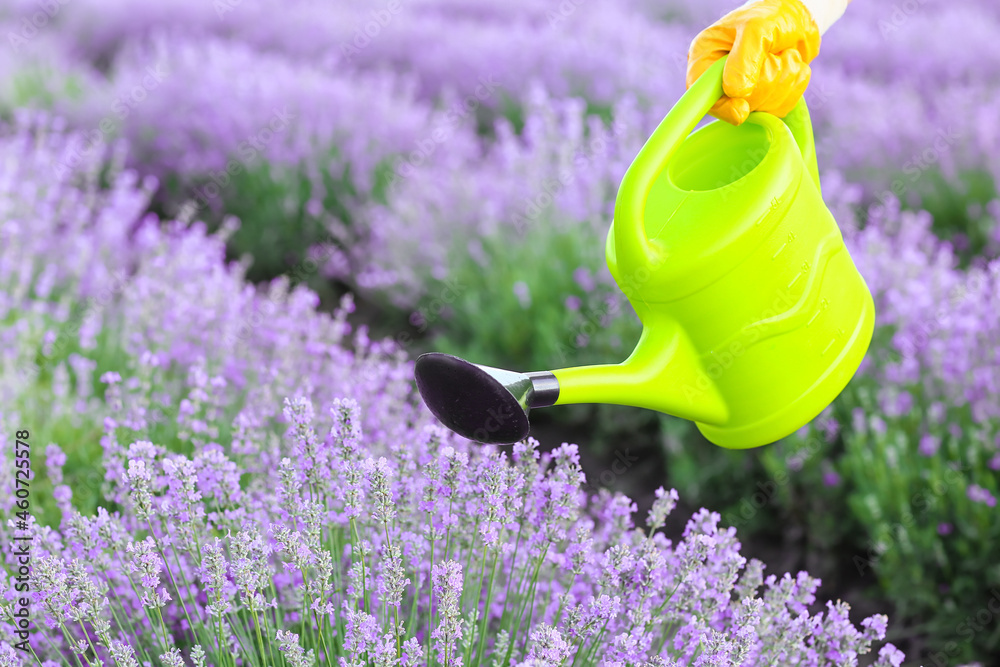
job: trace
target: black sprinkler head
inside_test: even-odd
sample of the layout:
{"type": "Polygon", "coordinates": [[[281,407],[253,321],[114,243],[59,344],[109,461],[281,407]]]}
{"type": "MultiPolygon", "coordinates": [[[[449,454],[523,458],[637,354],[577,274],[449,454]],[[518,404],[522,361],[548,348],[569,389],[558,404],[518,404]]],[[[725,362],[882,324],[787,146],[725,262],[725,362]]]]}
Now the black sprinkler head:
{"type": "Polygon", "coordinates": [[[488,444],[510,444],[526,438],[529,432],[528,415],[530,408],[553,405],[558,397],[558,383],[554,375],[548,372],[519,373],[475,364],[454,356],[441,353],[428,353],[420,356],[415,363],[415,378],[419,392],[428,408],[445,426],[468,439],[488,444]]]}

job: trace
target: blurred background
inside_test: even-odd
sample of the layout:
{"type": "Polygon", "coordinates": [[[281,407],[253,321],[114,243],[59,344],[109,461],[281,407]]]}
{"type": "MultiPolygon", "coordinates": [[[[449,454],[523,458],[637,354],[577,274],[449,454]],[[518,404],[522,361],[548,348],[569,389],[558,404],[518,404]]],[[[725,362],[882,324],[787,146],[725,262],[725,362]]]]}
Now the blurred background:
{"type": "MultiPolygon", "coordinates": [[[[639,322],[605,268],[604,243],[620,178],[647,136],[684,91],[687,46],[699,31],[736,5],[732,0],[182,0],[4,0],[0,9],[0,116],[8,130],[32,122],[81,131],[87,139],[60,158],[67,171],[98,160],[97,179],[129,169],[150,188],[147,210],[165,219],[227,230],[226,256],[245,265],[250,280],[304,282],[321,296],[320,308],[332,310],[349,292],[369,337],[392,339],[411,359],[428,350],[446,351],[485,364],[527,371],[623,360],[639,338],[639,322]]],[[[705,441],[691,423],[642,410],[611,406],[572,406],[533,413],[533,434],[548,448],[578,442],[590,487],[623,490],[645,514],[657,486],[676,487],[689,510],[707,506],[737,528],[747,556],[760,557],[777,572],[802,568],[823,579],[822,597],[847,599],[861,616],[885,611],[893,621],[888,638],[924,665],[1000,664],[1000,352],[1000,198],[1000,6],[993,0],[856,0],[823,41],[806,97],[814,124],[824,196],[876,301],[876,337],[858,374],[829,410],[796,434],[761,450],[726,451],[705,441]]],[[[88,475],[101,449],[84,445],[68,454],[67,477],[88,475]]],[[[64,426],[62,443],[96,438],[64,426]]],[[[73,497],[84,512],[97,502],[97,492],[73,497]]],[[[51,389],[43,375],[32,402],[51,389]]]]}

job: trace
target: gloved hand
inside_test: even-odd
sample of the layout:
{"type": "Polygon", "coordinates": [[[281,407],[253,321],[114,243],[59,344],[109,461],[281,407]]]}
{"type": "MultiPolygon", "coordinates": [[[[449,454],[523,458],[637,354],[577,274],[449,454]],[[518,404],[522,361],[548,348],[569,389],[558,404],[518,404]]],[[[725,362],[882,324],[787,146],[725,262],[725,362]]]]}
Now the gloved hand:
{"type": "Polygon", "coordinates": [[[800,0],[756,0],[734,10],[700,33],[694,40],[689,50],[686,82],[688,87],[714,62],[729,53],[723,74],[723,97],[710,111],[715,116],[737,126],[745,121],[751,111],[766,111],[782,118],[789,113],[804,93],[811,76],[809,62],[818,54],[820,45],[820,29],[810,12],[800,0]]]}

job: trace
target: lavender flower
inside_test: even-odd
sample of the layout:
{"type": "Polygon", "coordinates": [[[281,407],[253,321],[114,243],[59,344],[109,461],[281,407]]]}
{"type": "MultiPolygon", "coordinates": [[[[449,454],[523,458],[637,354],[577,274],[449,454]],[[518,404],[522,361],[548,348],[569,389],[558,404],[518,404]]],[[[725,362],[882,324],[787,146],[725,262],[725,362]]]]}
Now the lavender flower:
{"type": "Polygon", "coordinates": [[[664,491],[662,486],[655,491],[656,500],[648,514],[647,525],[652,533],[664,525],[665,520],[675,507],[679,498],[677,491],[673,488],[668,492],[664,491]]]}
{"type": "Polygon", "coordinates": [[[277,638],[280,650],[285,654],[285,658],[292,667],[311,667],[315,664],[315,660],[312,649],[307,652],[303,650],[298,641],[299,638],[293,633],[279,629],[277,632],[277,638]]]}
{"type": "Polygon", "coordinates": [[[179,649],[173,648],[167,653],[159,656],[160,659],[166,667],[186,667],[179,649]]]}
{"type": "Polygon", "coordinates": [[[46,463],[49,479],[55,485],[59,485],[62,481],[62,468],[66,462],[66,455],[58,445],[51,443],[46,448],[46,463]]]}
{"type": "Polygon", "coordinates": [[[128,479],[132,488],[132,495],[136,510],[136,515],[141,519],[148,519],[151,513],[151,500],[150,485],[152,480],[151,475],[146,466],[145,461],[139,460],[130,460],[128,470],[128,479]]]}
{"type": "Polygon", "coordinates": [[[447,561],[435,566],[433,573],[434,591],[441,621],[440,626],[434,630],[433,637],[435,641],[437,658],[447,667],[461,664],[460,658],[456,654],[458,644],[462,637],[462,628],[460,621],[459,599],[463,580],[461,566],[457,561],[447,561]]]}
{"type": "Polygon", "coordinates": [[[995,507],[997,502],[996,499],[991,492],[978,485],[974,484],[968,487],[967,492],[967,497],[974,502],[982,503],[990,507],[995,507]]]}
{"type": "Polygon", "coordinates": [[[261,608],[264,604],[264,598],[259,592],[267,587],[269,579],[267,557],[269,551],[256,527],[252,526],[238,532],[235,536],[230,536],[233,553],[230,568],[235,585],[252,607],[261,608]]]}
{"type": "Polygon", "coordinates": [[[205,544],[202,561],[204,570],[203,579],[210,601],[206,608],[207,612],[212,616],[219,616],[228,612],[231,608],[229,594],[231,587],[227,579],[227,565],[220,540],[216,537],[214,540],[205,544]]]}
{"type": "Polygon", "coordinates": [[[197,644],[191,648],[191,657],[194,667],[205,667],[205,654],[204,649],[199,645],[197,644]]]}
{"type": "Polygon", "coordinates": [[[139,663],[136,659],[134,649],[130,646],[118,640],[112,640],[110,647],[110,654],[116,665],[123,667],[139,667],[139,663]]]}
{"type": "Polygon", "coordinates": [[[411,581],[405,578],[400,549],[397,545],[390,545],[387,550],[385,566],[384,580],[381,587],[381,593],[384,597],[385,603],[392,607],[399,608],[402,602],[403,594],[406,585],[411,581]]]}
{"type": "Polygon", "coordinates": [[[529,664],[548,665],[560,665],[572,654],[572,645],[565,640],[557,629],[542,623],[533,629],[529,639],[529,646],[528,657],[529,664]]]}
{"type": "MultiPolygon", "coordinates": [[[[691,664],[697,646],[707,647],[706,662],[817,664],[853,659],[884,638],[885,624],[876,619],[854,629],[841,606],[811,614],[818,582],[805,575],[763,578],[763,566],[740,557],[736,535],[707,510],[696,513],[676,545],[657,532],[679,498],[661,490],[643,531],[634,526],[635,502],[621,494],[586,494],[578,449],[569,443],[543,455],[533,439],[515,445],[510,460],[495,448],[477,448],[436,425],[412,394],[412,365],[399,347],[348,325],[349,299],[332,315],[317,312],[318,295],[284,281],[248,286],[241,263],[226,263],[226,229],[212,235],[198,221],[161,221],[145,214],[158,183],[122,168],[128,163],[195,181],[222,167],[267,101],[287,96],[305,122],[265,151],[274,165],[313,160],[313,140],[343,149],[334,168],[351,169],[358,188],[374,187],[376,164],[411,150],[430,118],[446,122],[426,99],[445,88],[424,75],[434,66],[428,51],[414,64],[419,93],[372,71],[331,74],[316,62],[298,79],[266,75],[300,73],[290,34],[234,18],[226,39],[156,34],[158,27],[192,16],[207,34],[219,28],[195,4],[180,2],[159,17],[131,18],[110,0],[84,0],[64,24],[98,30],[117,76],[95,98],[111,102],[146,65],[143,56],[169,55],[171,81],[135,109],[121,132],[139,143],[131,159],[115,145],[85,151],[87,139],[42,116],[25,117],[0,136],[0,313],[14,324],[0,331],[0,415],[9,434],[8,408],[32,409],[21,396],[44,390],[15,370],[37,358],[56,368],[86,368],[107,385],[103,398],[66,390],[54,391],[52,411],[101,436],[98,467],[102,505],[94,517],[66,513],[61,529],[33,528],[40,603],[34,609],[41,661],[63,662],[95,633],[101,659],[119,666],[178,661],[175,638],[196,665],[270,664],[282,654],[290,664],[422,664],[430,655],[445,666],[475,664],[691,664]],[[216,109],[208,137],[188,109],[216,109]],[[385,84],[360,114],[358,89],[385,84]],[[133,21],[146,21],[142,37],[118,39],[133,21]],[[355,131],[360,118],[390,137],[355,131]],[[74,322],[73,304],[88,304],[88,319],[74,322]],[[108,23],[89,22],[96,8],[107,9],[108,23]]],[[[371,269],[358,274],[373,285],[411,284],[398,295],[403,302],[425,289],[412,275],[380,275],[381,268],[417,265],[421,253],[447,266],[424,227],[408,223],[452,211],[465,234],[509,229],[539,175],[590,154],[577,182],[554,198],[558,223],[572,230],[579,219],[603,227],[622,164],[641,142],[647,117],[605,77],[588,77],[618,64],[610,55],[576,69],[585,47],[561,41],[566,50],[538,60],[559,66],[543,78],[557,84],[567,70],[581,75],[571,88],[612,104],[621,129],[595,153],[588,141],[604,132],[603,121],[587,118],[581,101],[553,98],[542,86],[524,83],[525,127],[520,135],[502,121],[492,139],[465,128],[383,199],[355,209],[368,225],[371,269]],[[485,154],[488,167],[465,171],[485,154]]],[[[617,26],[646,23],[633,9],[581,9],[582,35],[610,37],[617,26]]],[[[648,26],[640,29],[662,55],[686,39],[683,29],[648,26]]],[[[359,69],[373,68],[395,47],[390,39],[360,58],[359,69]]],[[[852,240],[873,269],[878,236],[852,240]]],[[[933,367],[953,385],[936,391],[947,401],[958,380],[955,368],[933,367]]],[[[513,10],[478,8],[484,23],[513,10]]],[[[92,99],[75,112],[77,121],[97,113],[92,99]]],[[[427,13],[426,26],[439,32],[449,23],[427,13]]],[[[504,30],[487,24],[472,32],[500,37],[504,30]]],[[[537,24],[545,14],[521,4],[537,24]]],[[[12,537],[6,520],[0,523],[2,542],[12,537]]],[[[537,37],[539,24],[517,33],[537,37]]],[[[296,3],[295,16],[313,16],[296,3]]]]}
{"type": "Polygon", "coordinates": [[[376,523],[385,524],[391,523],[395,516],[395,512],[390,485],[390,469],[386,457],[381,457],[376,461],[370,458],[364,461],[363,468],[368,478],[372,490],[371,494],[374,501],[374,506],[372,518],[376,523]]]}
{"type": "Polygon", "coordinates": [[[145,605],[161,609],[171,598],[163,588],[157,590],[160,580],[162,561],[159,555],[155,552],[156,548],[154,541],[150,536],[141,541],[128,543],[125,550],[130,556],[128,563],[129,571],[138,575],[139,583],[144,591],[141,601],[145,605]]]}

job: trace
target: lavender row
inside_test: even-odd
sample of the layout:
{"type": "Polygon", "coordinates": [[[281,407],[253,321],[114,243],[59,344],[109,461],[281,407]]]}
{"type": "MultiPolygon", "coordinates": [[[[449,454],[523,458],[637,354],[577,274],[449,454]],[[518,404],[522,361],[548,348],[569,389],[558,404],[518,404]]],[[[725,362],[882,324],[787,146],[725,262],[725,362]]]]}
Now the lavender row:
{"type": "MultiPolygon", "coordinates": [[[[200,225],[166,224],[142,213],[154,184],[121,169],[126,157],[94,154],[62,172],[58,165],[85,140],[35,116],[0,138],[4,318],[0,434],[25,421],[62,427],[36,435],[46,446],[46,476],[63,519],[56,529],[30,520],[24,530],[13,527],[12,465],[2,465],[3,539],[30,534],[34,559],[30,659],[3,642],[0,657],[5,665],[103,660],[120,664],[273,664],[274,655],[295,666],[332,661],[394,665],[554,663],[667,665],[725,663],[855,664],[886,631],[886,617],[874,615],[855,627],[843,602],[812,615],[818,581],[805,574],[764,577],[762,563],[740,557],[736,534],[707,509],[697,513],[676,545],[657,533],[678,499],[662,489],[644,527],[633,524],[633,502],[618,493],[585,494],[575,445],[540,456],[533,440],[516,445],[511,458],[491,447],[473,447],[431,423],[411,392],[411,365],[345,323],[349,304],[332,316],[315,312],[316,296],[303,288],[288,292],[282,280],[258,290],[242,281],[241,266],[224,261],[224,236],[207,236],[200,225]],[[76,512],[65,463],[97,427],[101,448],[96,483],[104,500],[95,516],[76,512]],[[98,171],[111,160],[110,188],[102,188],[98,171]]],[[[903,655],[889,644],[881,649],[878,665],[900,665],[903,655]]],[[[6,614],[0,624],[6,639],[15,631],[6,614]]],[[[5,571],[10,576],[14,556],[5,550],[5,571]]]]}

